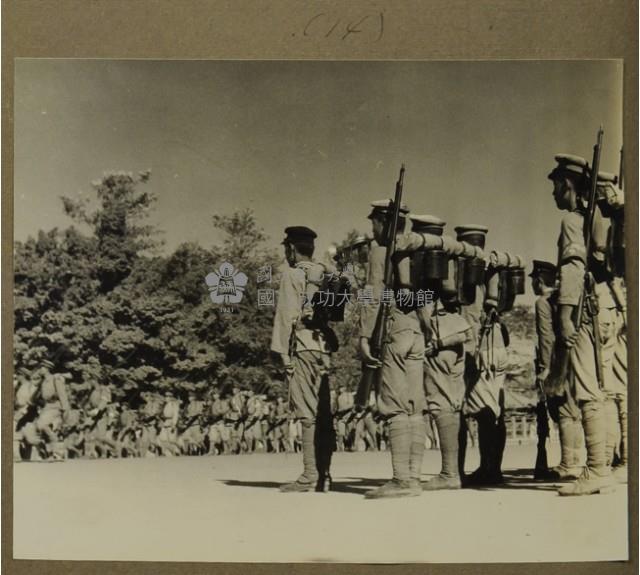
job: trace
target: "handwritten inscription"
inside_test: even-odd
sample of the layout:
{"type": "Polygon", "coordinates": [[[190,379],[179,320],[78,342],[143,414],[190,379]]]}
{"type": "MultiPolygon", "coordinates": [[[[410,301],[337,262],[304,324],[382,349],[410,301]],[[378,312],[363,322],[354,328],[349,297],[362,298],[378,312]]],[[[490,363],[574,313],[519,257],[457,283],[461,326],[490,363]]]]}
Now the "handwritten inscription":
{"type": "Polygon", "coordinates": [[[356,18],[347,18],[342,16],[336,16],[323,12],[316,14],[308,20],[303,30],[303,36],[308,37],[323,38],[335,38],[344,41],[352,37],[358,37],[371,42],[377,42],[384,36],[384,13],[381,11],[360,15],[356,18]]]}

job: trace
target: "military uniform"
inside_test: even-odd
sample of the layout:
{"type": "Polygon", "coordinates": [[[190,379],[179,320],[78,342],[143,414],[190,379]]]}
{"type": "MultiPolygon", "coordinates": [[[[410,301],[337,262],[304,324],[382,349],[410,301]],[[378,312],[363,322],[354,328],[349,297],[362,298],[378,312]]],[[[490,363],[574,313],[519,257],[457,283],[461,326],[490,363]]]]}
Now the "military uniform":
{"type": "MultiPolygon", "coordinates": [[[[536,377],[541,381],[546,398],[548,411],[553,421],[558,424],[561,450],[561,462],[551,472],[544,474],[546,478],[558,479],[575,478],[582,473],[582,453],[584,445],[580,411],[569,389],[567,379],[558,380],[556,376],[558,371],[554,361],[554,351],[558,332],[556,279],[557,268],[553,263],[534,260],[531,277],[545,284],[547,289],[540,288],[543,292],[537,299],[535,305],[535,323],[537,339],[536,358],[536,377]]],[[[548,417],[545,411],[544,418],[548,417]]]]}
{"type": "Polygon", "coordinates": [[[626,482],[628,477],[626,468],[628,455],[627,351],[625,261],[624,216],[624,192],[616,186],[618,180],[615,175],[600,171],[598,175],[598,205],[603,215],[610,223],[605,240],[600,242],[599,250],[604,252],[607,270],[610,275],[609,285],[616,304],[617,330],[613,355],[611,384],[607,390],[607,420],[608,424],[607,443],[607,461],[614,462],[614,455],[618,456],[614,470],[614,475],[619,481],[626,482]]]}
{"type": "MultiPolygon", "coordinates": [[[[48,452],[58,458],[64,458],[63,443],[59,437],[62,430],[63,419],[70,411],[70,406],[66,388],[65,376],[59,373],[51,373],[46,367],[40,390],[40,396],[43,403],[35,423],[36,429],[46,437],[48,441],[47,448],[48,452]]],[[[49,369],[53,367],[50,363],[49,369]]]]}
{"type": "MultiPolygon", "coordinates": [[[[600,332],[603,381],[598,382],[593,328],[590,321],[581,321],[573,338],[573,343],[569,349],[569,388],[573,398],[581,410],[587,455],[586,467],[579,480],[559,490],[560,495],[585,495],[609,489],[611,485],[610,468],[607,461],[607,414],[606,410],[607,390],[611,386],[613,353],[615,348],[616,322],[615,303],[607,282],[595,278],[595,295],[598,304],[597,321],[600,332]]],[[[584,309],[577,310],[584,288],[584,276],[586,261],[594,255],[587,254],[584,236],[584,197],[588,188],[589,177],[587,163],[584,159],[571,156],[560,155],[555,157],[558,165],[548,176],[554,183],[554,196],[560,208],[568,212],[562,219],[560,235],[558,241],[558,263],[560,282],[558,296],[558,303],[561,324],[568,314],[582,313],[584,309]]],[[[597,261],[591,259],[591,269],[597,271],[597,261]]]]}
{"type": "MultiPolygon", "coordinates": [[[[388,431],[393,473],[392,480],[379,488],[367,493],[366,497],[370,498],[418,495],[421,491],[420,483],[421,471],[426,439],[426,424],[423,417],[426,406],[423,384],[423,361],[425,344],[420,317],[414,306],[400,307],[394,300],[391,304],[390,316],[386,334],[387,339],[381,361],[377,406],[379,414],[385,419],[388,431]]],[[[363,304],[360,321],[360,338],[368,340],[373,336],[379,304],[384,294],[384,272],[386,248],[375,242],[370,248],[367,286],[372,292],[374,304],[363,304]]],[[[411,285],[402,285],[401,277],[410,277],[406,269],[402,270],[400,266],[409,267],[409,260],[405,258],[398,263],[394,275],[394,296],[398,289],[411,289],[411,285]]],[[[388,217],[390,201],[373,202],[369,219],[377,221],[388,217]]],[[[409,210],[402,206],[400,213],[406,215],[409,210]]]]}
{"type": "Polygon", "coordinates": [[[180,415],[180,409],[178,400],[174,397],[172,391],[167,391],[165,401],[162,411],[162,418],[161,427],[157,437],[157,442],[165,455],[179,455],[180,451],[177,442],[177,426],[180,415]]]}
{"type": "Polygon", "coordinates": [[[427,490],[459,488],[461,484],[458,467],[459,447],[461,428],[461,412],[466,390],[464,377],[465,367],[464,345],[472,336],[472,329],[453,304],[437,302],[429,323],[433,334],[433,351],[425,356],[425,385],[428,410],[435,421],[438,432],[442,457],[442,468],[440,474],[423,486],[427,490]]]}
{"type": "Polygon", "coordinates": [[[271,350],[281,356],[287,364],[290,407],[295,418],[299,420],[302,430],[303,472],[297,480],[281,487],[282,491],[296,491],[327,490],[330,485],[330,469],[331,455],[335,448],[335,434],[332,420],[328,377],[331,349],[327,341],[326,332],[327,325],[314,324],[311,303],[325,272],[324,266],[312,261],[309,256],[301,257],[296,249],[300,246],[312,253],[316,233],[305,227],[290,227],[285,229],[286,239],[282,242],[286,248],[290,265],[283,270],[280,281],[272,335],[271,350]],[[290,256],[295,248],[296,257],[290,256]]]}
{"type": "MultiPolygon", "coordinates": [[[[441,473],[421,486],[426,490],[432,490],[460,488],[460,480],[458,468],[459,445],[461,429],[461,410],[465,394],[464,371],[464,342],[471,337],[471,327],[460,314],[457,303],[457,287],[453,277],[442,278],[442,272],[428,262],[434,260],[435,252],[418,253],[414,262],[413,283],[420,284],[436,277],[439,281],[432,282],[439,300],[426,306],[422,320],[428,347],[424,359],[424,390],[426,397],[425,420],[431,433],[430,441],[432,446],[440,449],[442,458],[441,473]],[[437,430],[439,440],[436,444],[433,424],[437,430]]],[[[423,237],[443,236],[445,222],[436,217],[428,215],[411,215],[412,231],[422,234],[430,234],[423,237]]],[[[448,258],[453,251],[451,245],[446,249],[439,249],[448,277],[450,264],[448,258]]]]}

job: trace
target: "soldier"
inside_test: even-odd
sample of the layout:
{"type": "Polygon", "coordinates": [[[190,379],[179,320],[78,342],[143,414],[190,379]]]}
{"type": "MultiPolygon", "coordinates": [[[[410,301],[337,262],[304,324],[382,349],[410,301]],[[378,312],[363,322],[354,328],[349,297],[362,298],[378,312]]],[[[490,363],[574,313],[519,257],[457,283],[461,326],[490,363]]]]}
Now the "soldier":
{"type": "MultiPolygon", "coordinates": [[[[386,348],[381,360],[372,356],[369,342],[375,327],[378,304],[385,295],[384,274],[386,231],[390,200],[372,202],[372,210],[369,216],[376,245],[372,245],[369,256],[367,286],[371,288],[375,305],[365,303],[362,307],[360,323],[360,354],[366,364],[381,369],[378,397],[378,411],[387,423],[393,473],[392,479],[380,487],[365,494],[366,498],[373,499],[391,497],[418,496],[422,493],[420,478],[426,440],[426,426],[423,416],[426,406],[423,385],[423,360],[425,345],[420,319],[414,305],[404,305],[400,296],[391,308],[391,320],[387,335],[386,348]]],[[[402,283],[407,273],[398,267],[395,274],[395,293],[405,294],[412,287],[402,283]]],[[[398,231],[400,235],[405,226],[406,206],[401,206],[398,231]]],[[[398,265],[409,264],[409,259],[402,259],[398,265]]]]}
{"type": "Polygon", "coordinates": [[[124,402],[121,406],[119,417],[119,426],[120,430],[117,437],[119,455],[126,457],[135,455],[136,451],[136,443],[137,415],[135,411],[131,409],[128,403],[124,402]]]}
{"type": "Polygon", "coordinates": [[[289,436],[289,416],[286,402],[282,396],[277,396],[274,410],[275,418],[275,432],[274,436],[278,446],[278,451],[282,449],[287,452],[290,451],[288,438],[289,436]]]}
{"type": "Polygon", "coordinates": [[[229,410],[229,405],[227,399],[221,399],[220,394],[217,390],[213,390],[210,409],[211,423],[209,430],[209,455],[228,453],[230,449],[229,440],[230,442],[230,435],[226,425],[226,417],[229,410]]]}
{"type": "Polygon", "coordinates": [[[182,432],[180,436],[180,441],[183,451],[189,454],[199,454],[203,448],[204,436],[201,421],[204,411],[204,402],[198,398],[194,391],[188,392],[188,401],[186,409],[184,413],[184,420],[182,423],[182,432]]]}
{"type": "Polygon", "coordinates": [[[607,397],[607,389],[611,384],[611,367],[615,345],[616,325],[615,302],[601,265],[593,254],[588,254],[584,233],[585,220],[584,215],[588,207],[590,180],[587,162],[582,158],[565,155],[556,155],[557,165],[547,177],[553,182],[553,196],[558,208],[568,213],[562,219],[560,236],[558,242],[558,262],[560,282],[558,296],[560,338],[569,355],[569,383],[571,394],[581,411],[587,454],[586,468],[577,480],[559,490],[560,495],[586,495],[610,490],[612,486],[611,470],[607,460],[607,426],[605,401],[607,397]],[[576,309],[581,300],[584,288],[585,268],[588,262],[595,284],[594,292],[598,307],[596,320],[600,333],[600,342],[594,342],[592,322],[580,322],[580,327],[576,329],[574,322],[575,313],[582,315],[583,309],[576,309]],[[596,363],[597,351],[594,345],[600,345],[604,381],[599,382],[596,363]]]}
{"type": "Polygon", "coordinates": [[[14,398],[14,460],[30,459],[33,447],[39,448],[41,441],[40,435],[37,430],[35,424],[38,414],[38,396],[40,380],[30,371],[25,368],[18,368],[15,375],[14,382],[15,393],[14,398]]]}
{"type": "Polygon", "coordinates": [[[165,393],[165,401],[162,410],[162,417],[160,430],[157,437],[157,445],[161,448],[163,455],[180,455],[180,450],[177,444],[177,426],[180,416],[180,412],[179,401],[176,399],[172,390],[168,389],[165,393]]]}
{"type": "MultiPolygon", "coordinates": [[[[503,482],[501,466],[506,440],[506,427],[504,409],[504,384],[508,362],[506,349],[508,342],[505,328],[500,322],[498,311],[498,290],[496,282],[500,277],[495,272],[483,283],[476,285],[474,301],[462,306],[461,313],[470,326],[473,334],[472,338],[466,342],[465,375],[467,391],[462,413],[473,418],[477,421],[478,442],[480,453],[480,467],[464,479],[464,485],[495,485],[503,482]]],[[[484,250],[488,228],[484,226],[469,225],[456,227],[457,240],[479,247],[484,250]]],[[[461,453],[460,468],[462,464],[464,449],[461,453]]],[[[466,442],[466,429],[462,440],[466,442]]]]}
{"type": "Polygon", "coordinates": [[[598,175],[598,206],[603,216],[609,220],[610,224],[607,235],[603,242],[600,237],[601,249],[603,244],[607,270],[610,275],[609,285],[615,302],[618,327],[613,356],[611,385],[607,392],[607,462],[614,462],[613,474],[616,479],[623,483],[627,481],[628,436],[627,415],[627,336],[625,266],[624,255],[625,250],[624,237],[624,192],[615,184],[621,184],[615,175],[600,171],[598,175]],[[616,454],[618,459],[614,461],[616,454]]]}
{"type": "Polygon", "coordinates": [[[338,451],[345,451],[345,442],[347,435],[347,419],[354,405],[353,395],[347,391],[346,387],[340,386],[335,402],[334,415],[336,422],[337,446],[338,451]]]}
{"type": "Polygon", "coordinates": [[[312,303],[325,274],[325,267],[312,260],[316,233],[306,226],[287,227],[283,243],[288,266],[282,273],[274,321],[271,348],[280,358],[288,377],[289,393],[293,415],[301,425],[303,460],[303,473],[294,481],[280,487],[283,492],[327,491],[331,482],[330,471],[331,454],[335,448],[335,440],[329,395],[328,372],[330,365],[330,355],[335,349],[328,339],[328,324],[320,325],[316,320],[312,303]]]}
{"type": "Polygon", "coordinates": [[[71,408],[68,397],[65,380],[71,377],[67,374],[55,372],[55,365],[46,359],[43,363],[43,378],[40,390],[40,397],[44,404],[39,413],[36,422],[36,427],[39,432],[45,435],[48,440],[47,449],[49,454],[59,459],[64,457],[63,445],[60,437],[63,421],[67,418],[71,408]]]}
{"type": "Polygon", "coordinates": [[[464,378],[465,364],[464,345],[474,336],[470,326],[460,313],[455,282],[451,278],[442,282],[439,296],[440,300],[436,302],[430,320],[430,331],[432,335],[427,343],[425,353],[425,387],[428,410],[435,422],[437,428],[442,459],[442,467],[439,474],[422,486],[424,490],[458,489],[462,486],[459,470],[459,446],[461,433],[465,433],[462,423],[462,407],[465,395],[465,383],[464,378]]]}
{"type": "Polygon", "coordinates": [[[229,409],[226,415],[226,419],[229,433],[229,437],[230,451],[237,454],[246,451],[246,445],[244,442],[244,427],[245,415],[244,411],[245,405],[244,395],[240,391],[237,386],[233,385],[228,399],[229,409]]]}
{"type": "Polygon", "coordinates": [[[580,410],[570,394],[567,380],[560,381],[550,376],[552,372],[553,353],[557,330],[557,293],[556,289],[557,267],[549,262],[534,260],[531,275],[533,291],[538,297],[535,304],[535,321],[537,338],[536,359],[536,381],[547,400],[547,408],[553,421],[558,424],[561,450],[561,460],[559,465],[544,475],[551,479],[576,479],[582,473],[581,454],[583,447],[583,437],[580,410]]]}

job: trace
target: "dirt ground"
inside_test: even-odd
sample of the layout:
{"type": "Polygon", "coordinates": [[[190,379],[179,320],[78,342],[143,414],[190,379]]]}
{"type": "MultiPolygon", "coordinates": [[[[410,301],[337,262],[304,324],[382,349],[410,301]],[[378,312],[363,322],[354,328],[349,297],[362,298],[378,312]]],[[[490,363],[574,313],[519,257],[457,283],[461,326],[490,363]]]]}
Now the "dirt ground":
{"type": "MultiPolygon", "coordinates": [[[[535,445],[507,445],[504,466],[509,483],[499,488],[423,493],[421,497],[389,500],[364,500],[363,494],[390,476],[389,453],[336,453],[333,468],[335,491],[330,493],[284,494],[277,490],[279,484],[296,477],[302,463],[298,454],[73,461],[54,463],[17,463],[14,468],[14,558],[26,559],[287,562],[322,561],[355,562],[476,562],[587,561],[626,559],[628,555],[626,486],[620,486],[614,494],[560,499],[553,484],[532,482],[530,470],[535,459],[535,445]]],[[[423,468],[425,481],[439,470],[440,459],[438,451],[427,451],[423,468]]],[[[478,463],[475,452],[467,459],[470,471],[478,463]]],[[[549,456],[552,464],[558,460],[556,445],[549,456]]]]}

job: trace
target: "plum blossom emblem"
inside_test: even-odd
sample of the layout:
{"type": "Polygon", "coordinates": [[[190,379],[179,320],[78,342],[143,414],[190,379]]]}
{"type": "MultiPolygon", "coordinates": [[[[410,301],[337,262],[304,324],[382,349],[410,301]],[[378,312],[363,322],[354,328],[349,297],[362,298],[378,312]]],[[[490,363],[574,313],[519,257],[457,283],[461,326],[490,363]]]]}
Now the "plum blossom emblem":
{"type": "Polygon", "coordinates": [[[205,277],[205,282],[208,286],[210,298],[213,303],[220,304],[237,304],[242,300],[248,279],[245,274],[235,269],[233,265],[227,262],[223,262],[220,266],[218,270],[210,273],[205,277]]]}

